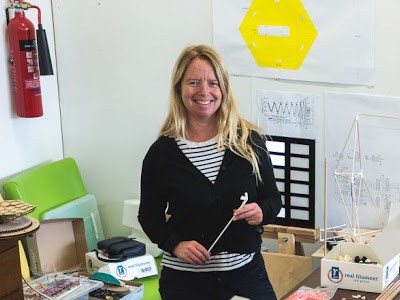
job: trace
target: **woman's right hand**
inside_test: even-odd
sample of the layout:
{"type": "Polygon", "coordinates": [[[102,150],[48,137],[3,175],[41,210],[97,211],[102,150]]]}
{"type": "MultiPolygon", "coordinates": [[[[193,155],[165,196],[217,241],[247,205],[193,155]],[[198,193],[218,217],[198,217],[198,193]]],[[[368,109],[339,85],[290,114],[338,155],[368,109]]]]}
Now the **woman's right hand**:
{"type": "Polygon", "coordinates": [[[191,264],[203,264],[209,260],[210,258],[210,253],[201,244],[196,241],[192,240],[193,241],[183,241],[178,244],[175,248],[173,252],[174,255],[184,261],[191,264]]]}

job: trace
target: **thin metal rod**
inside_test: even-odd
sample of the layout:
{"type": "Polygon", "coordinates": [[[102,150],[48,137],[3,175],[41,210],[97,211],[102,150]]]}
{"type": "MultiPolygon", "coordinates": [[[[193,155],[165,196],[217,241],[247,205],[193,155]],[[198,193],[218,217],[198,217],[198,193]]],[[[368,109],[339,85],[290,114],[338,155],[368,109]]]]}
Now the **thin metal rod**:
{"type": "Polygon", "coordinates": [[[373,117],[381,118],[394,119],[400,120],[400,117],[399,116],[395,116],[379,115],[371,114],[363,113],[359,113],[356,115],[360,116],[373,117]]]}
{"type": "Polygon", "coordinates": [[[341,189],[340,190],[340,186],[337,178],[335,175],[335,180],[337,187],[338,185],[338,189],[341,199],[342,203],[346,213],[349,224],[350,222],[350,227],[353,228],[352,220],[350,216],[349,212],[346,206],[346,202],[345,201],[344,196],[341,189]]]}
{"type": "Polygon", "coordinates": [[[336,166],[335,165],[335,169],[336,171],[342,158],[348,141],[350,137],[355,124],[356,120],[354,120],[351,127],[345,142],[341,151],[339,155],[339,156],[336,166]]]}
{"type": "Polygon", "coordinates": [[[327,164],[327,160],[325,157],[325,165],[324,163],[325,168],[325,172],[324,191],[325,196],[324,207],[324,256],[326,256],[327,252],[327,238],[328,222],[327,217],[328,219],[327,210],[327,204],[328,198],[327,191],[328,169],[327,164]]]}

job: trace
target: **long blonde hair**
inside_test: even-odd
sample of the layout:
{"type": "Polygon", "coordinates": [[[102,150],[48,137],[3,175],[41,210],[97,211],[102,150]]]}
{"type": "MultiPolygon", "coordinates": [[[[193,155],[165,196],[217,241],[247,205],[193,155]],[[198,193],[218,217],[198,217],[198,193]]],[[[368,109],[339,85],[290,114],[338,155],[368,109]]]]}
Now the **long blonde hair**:
{"type": "Polygon", "coordinates": [[[187,46],[179,56],[173,70],[169,100],[169,109],[165,120],[159,132],[159,136],[178,136],[185,137],[187,130],[186,110],[181,95],[181,84],[187,68],[191,61],[195,58],[199,58],[209,61],[212,65],[222,93],[222,99],[221,104],[217,111],[218,121],[217,129],[218,131],[218,148],[228,148],[238,155],[246,159],[252,165],[253,171],[258,181],[261,181],[260,171],[258,161],[258,157],[255,151],[248,143],[248,139],[251,139],[251,132],[255,131],[262,135],[261,129],[246,120],[239,115],[236,102],[231,90],[229,74],[225,65],[219,54],[212,48],[206,45],[187,46]]]}

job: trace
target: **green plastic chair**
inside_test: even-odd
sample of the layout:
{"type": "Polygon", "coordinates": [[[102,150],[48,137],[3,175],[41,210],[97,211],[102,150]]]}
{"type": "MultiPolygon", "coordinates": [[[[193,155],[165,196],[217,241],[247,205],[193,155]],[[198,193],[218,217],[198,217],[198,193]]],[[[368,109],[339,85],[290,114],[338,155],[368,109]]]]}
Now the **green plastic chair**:
{"type": "Polygon", "coordinates": [[[36,209],[29,215],[41,221],[43,212],[51,210],[64,204],[88,194],[85,187],[75,160],[71,158],[66,158],[61,160],[38,166],[23,172],[5,182],[3,186],[3,189],[8,199],[15,199],[22,200],[31,204],[36,205],[36,209]]]}

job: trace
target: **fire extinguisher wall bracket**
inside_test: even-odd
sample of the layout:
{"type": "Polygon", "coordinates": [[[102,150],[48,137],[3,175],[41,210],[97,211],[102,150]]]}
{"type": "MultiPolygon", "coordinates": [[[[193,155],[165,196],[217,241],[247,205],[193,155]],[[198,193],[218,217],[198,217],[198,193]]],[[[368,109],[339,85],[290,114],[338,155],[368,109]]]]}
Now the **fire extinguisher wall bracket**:
{"type": "Polygon", "coordinates": [[[41,93],[38,56],[35,32],[34,26],[30,20],[26,18],[22,9],[15,9],[15,17],[9,21],[7,28],[10,52],[11,68],[11,73],[17,113],[18,116],[28,118],[43,116],[43,111],[41,93]]]}

